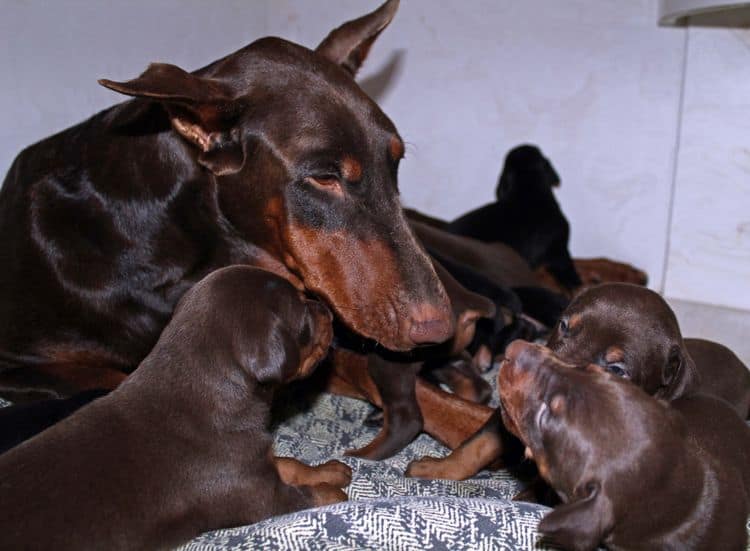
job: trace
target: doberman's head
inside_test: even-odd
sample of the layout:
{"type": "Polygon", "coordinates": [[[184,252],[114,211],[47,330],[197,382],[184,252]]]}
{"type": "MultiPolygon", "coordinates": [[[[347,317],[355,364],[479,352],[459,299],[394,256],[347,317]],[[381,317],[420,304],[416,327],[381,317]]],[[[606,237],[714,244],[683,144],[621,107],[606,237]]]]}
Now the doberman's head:
{"type": "Polygon", "coordinates": [[[221,212],[237,237],[264,249],[284,265],[290,278],[298,278],[308,290],[324,299],[349,328],[394,350],[407,350],[419,344],[441,342],[453,335],[450,302],[426,255],[407,226],[401,210],[397,181],[398,166],[404,152],[403,142],[392,122],[352,79],[375,39],[393,18],[399,0],[388,0],[380,9],[333,30],[314,51],[278,38],[262,39],[192,74],[168,64],[152,64],[139,78],[121,83],[104,80],[100,83],[116,91],[162,104],[171,121],[173,131],[189,149],[192,160],[217,182],[221,212]]]}
{"type": "Polygon", "coordinates": [[[678,449],[677,440],[685,435],[684,425],[676,414],[662,401],[649,396],[630,382],[611,374],[594,364],[576,366],[560,361],[547,347],[515,340],[508,348],[499,374],[500,392],[504,421],[526,446],[526,455],[537,463],[540,473],[558,493],[564,504],[545,517],[540,524],[540,531],[565,548],[593,549],[602,541],[608,542],[615,527],[619,532],[618,537],[631,535],[631,526],[625,526],[624,517],[633,517],[632,506],[641,511],[638,505],[644,496],[649,496],[674,465],[664,459],[678,449]]]}
{"type": "Polygon", "coordinates": [[[562,315],[547,344],[560,358],[572,363],[594,363],[619,376],[629,379],[650,394],[672,400],[686,393],[697,385],[699,376],[684,343],[675,315],[663,298],[653,291],[637,285],[614,283],[589,288],[576,297],[562,315]]]}

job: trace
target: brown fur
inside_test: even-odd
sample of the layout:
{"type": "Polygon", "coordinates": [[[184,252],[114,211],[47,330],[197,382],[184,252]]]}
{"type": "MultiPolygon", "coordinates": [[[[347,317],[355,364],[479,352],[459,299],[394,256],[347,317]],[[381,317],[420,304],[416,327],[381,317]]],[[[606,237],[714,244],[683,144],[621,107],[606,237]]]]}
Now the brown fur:
{"type": "Polygon", "coordinates": [[[238,266],[219,270],[198,283],[184,296],[152,352],[129,378],[109,395],[98,399],[54,426],[0,456],[0,483],[3,493],[0,515],[3,546],[10,548],[101,549],[151,549],[173,546],[209,530],[256,522],[270,516],[345,499],[339,487],[349,483],[350,468],[333,461],[314,469],[290,459],[272,461],[269,425],[271,396],[276,385],[307,374],[326,352],[332,337],[331,314],[321,303],[304,299],[289,283],[266,271],[238,266]]]}

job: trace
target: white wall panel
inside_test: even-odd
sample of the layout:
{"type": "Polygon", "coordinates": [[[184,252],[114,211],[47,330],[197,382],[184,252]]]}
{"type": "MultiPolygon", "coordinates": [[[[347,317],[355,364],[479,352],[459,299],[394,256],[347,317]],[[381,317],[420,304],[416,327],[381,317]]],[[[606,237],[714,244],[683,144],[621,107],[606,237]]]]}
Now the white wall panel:
{"type": "Polygon", "coordinates": [[[738,308],[750,309],[750,71],[750,30],[690,29],[686,83],[670,249],[665,292],[671,297],[738,308]]]}

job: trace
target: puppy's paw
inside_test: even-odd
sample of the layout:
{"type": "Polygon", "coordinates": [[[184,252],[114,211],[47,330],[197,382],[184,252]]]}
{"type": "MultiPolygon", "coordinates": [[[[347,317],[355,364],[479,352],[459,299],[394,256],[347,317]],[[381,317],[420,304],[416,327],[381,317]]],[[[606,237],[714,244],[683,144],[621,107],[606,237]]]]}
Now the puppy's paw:
{"type": "Polygon", "coordinates": [[[348,495],[339,488],[332,485],[324,483],[308,487],[313,497],[313,503],[315,507],[323,506],[337,503],[347,501],[348,495]]]}
{"type": "Polygon", "coordinates": [[[351,483],[352,475],[352,471],[349,466],[337,460],[329,460],[329,461],[314,468],[316,472],[320,484],[326,484],[340,488],[346,487],[351,483]]]}
{"type": "Polygon", "coordinates": [[[435,479],[444,478],[442,475],[441,462],[440,458],[425,456],[420,459],[412,461],[407,467],[405,474],[408,477],[428,479],[435,479]]]}

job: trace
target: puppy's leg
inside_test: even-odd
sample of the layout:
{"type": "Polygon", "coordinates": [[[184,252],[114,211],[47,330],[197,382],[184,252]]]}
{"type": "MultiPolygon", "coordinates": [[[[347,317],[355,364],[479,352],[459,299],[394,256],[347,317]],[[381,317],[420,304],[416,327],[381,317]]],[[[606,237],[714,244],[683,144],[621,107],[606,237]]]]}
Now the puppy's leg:
{"type": "MultiPolygon", "coordinates": [[[[445,445],[453,449],[479,430],[493,412],[492,408],[471,402],[444,391],[417,376],[415,390],[416,400],[424,422],[424,431],[445,445]]],[[[333,386],[343,394],[355,397],[361,396],[377,407],[383,407],[383,401],[377,388],[368,372],[366,357],[346,351],[337,350],[334,359],[335,376],[331,380],[339,379],[333,386]]]]}
{"type": "Polygon", "coordinates": [[[351,468],[343,463],[336,460],[332,460],[317,466],[311,466],[303,463],[294,458],[280,457],[274,457],[272,460],[281,479],[284,483],[295,486],[313,486],[326,484],[340,488],[350,485],[351,480],[351,468]]]}
{"type": "Polygon", "coordinates": [[[383,359],[376,355],[371,355],[368,359],[368,373],[375,384],[382,400],[383,420],[383,428],[371,443],[359,450],[347,451],[347,455],[376,459],[384,459],[397,453],[412,441],[422,430],[423,422],[415,394],[417,373],[421,367],[420,363],[408,364],[396,364],[383,359]]]}
{"type": "Polygon", "coordinates": [[[323,506],[348,500],[342,488],[349,485],[351,481],[351,470],[347,465],[335,460],[316,466],[307,465],[293,458],[273,457],[272,461],[283,483],[296,488],[309,495],[313,506],[323,506]]]}
{"type": "Polygon", "coordinates": [[[499,410],[498,409],[487,421],[479,431],[458,447],[450,454],[443,458],[425,457],[410,463],[406,471],[406,476],[431,479],[464,480],[475,475],[486,466],[501,458],[504,448],[504,428],[499,410]]]}
{"type": "Polygon", "coordinates": [[[307,486],[301,487],[310,491],[314,506],[319,507],[347,501],[348,497],[344,491],[337,487],[327,484],[320,484],[315,486],[307,486]]]}
{"type": "Polygon", "coordinates": [[[416,387],[416,397],[424,422],[424,431],[437,440],[452,449],[456,448],[479,430],[492,414],[494,410],[487,406],[471,402],[453,394],[444,391],[421,378],[417,378],[416,387]]]}

